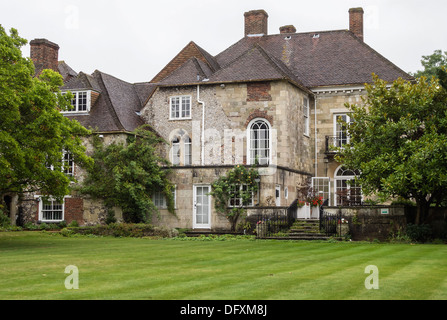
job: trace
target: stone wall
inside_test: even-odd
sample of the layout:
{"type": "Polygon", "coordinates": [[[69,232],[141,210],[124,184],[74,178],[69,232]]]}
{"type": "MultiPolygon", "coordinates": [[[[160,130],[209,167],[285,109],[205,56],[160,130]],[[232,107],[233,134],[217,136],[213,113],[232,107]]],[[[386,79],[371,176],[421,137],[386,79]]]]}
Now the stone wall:
{"type": "Polygon", "coordinates": [[[404,230],[407,223],[407,218],[404,206],[360,206],[358,207],[325,207],[323,211],[330,213],[337,214],[341,213],[343,218],[345,218],[349,223],[349,233],[353,241],[367,240],[371,241],[376,239],[382,241],[389,240],[392,235],[396,235],[400,230],[404,230]]]}

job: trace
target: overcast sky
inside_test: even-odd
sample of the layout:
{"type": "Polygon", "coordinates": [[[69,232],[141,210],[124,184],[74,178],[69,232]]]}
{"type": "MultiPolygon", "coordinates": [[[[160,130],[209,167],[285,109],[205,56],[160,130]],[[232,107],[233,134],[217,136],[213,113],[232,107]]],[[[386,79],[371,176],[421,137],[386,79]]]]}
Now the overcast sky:
{"type": "MultiPolygon", "coordinates": [[[[365,14],[365,42],[405,71],[413,72],[422,69],[420,62],[423,55],[431,55],[437,48],[447,52],[447,0],[316,0],[310,1],[288,0],[182,0],[145,1],[138,0],[0,0],[0,24],[7,30],[15,27],[21,36],[29,41],[36,38],[45,38],[60,45],[59,60],[63,60],[77,72],[81,71],[92,74],[96,69],[132,83],[149,81],[183,48],[192,40],[212,55],[216,55],[243,37],[244,29],[244,12],[257,9],[265,9],[269,15],[269,34],[277,34],[281,26],[292,24],[297,28],[297,32],[307,32],[349,29],[349,7],[363,7],[365,14]]],[[[29,45],[23,48],[23,55],[29,57],[29,45]]]]}

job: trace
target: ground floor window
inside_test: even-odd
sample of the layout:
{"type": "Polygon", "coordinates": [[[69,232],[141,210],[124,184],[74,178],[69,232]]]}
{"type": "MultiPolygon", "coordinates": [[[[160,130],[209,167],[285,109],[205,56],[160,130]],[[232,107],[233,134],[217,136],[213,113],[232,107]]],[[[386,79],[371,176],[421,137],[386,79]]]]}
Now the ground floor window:
{"type": "Polygon", "coordinates": [[[242,197],[241,198],[241,193],[247,192],[249,186],[245,185],[234,185],[232,189],[231,196],[229,200],[229,207],[253,206],[253,192],[247,202],[246,200],[245,203],[242,197]]]}
{"type": "Polygon", "coordinates": [[[39,220],[47,222],[56,222],[64,220],[64,202],[51,199],[45,199],[41,198],[39,204],[40,202],[39,211],[39,220]]]}
{"type": "Polygon", "coordinates": [[[361,187],[356,180],[356,176],[360,174],[356,169],[355,171],[347,169],[342,166],[336,170],[335,177],[335,187],[336,201],[335,205],[346,206],[353,206],[362,204],[362,192],[361,187]]]}

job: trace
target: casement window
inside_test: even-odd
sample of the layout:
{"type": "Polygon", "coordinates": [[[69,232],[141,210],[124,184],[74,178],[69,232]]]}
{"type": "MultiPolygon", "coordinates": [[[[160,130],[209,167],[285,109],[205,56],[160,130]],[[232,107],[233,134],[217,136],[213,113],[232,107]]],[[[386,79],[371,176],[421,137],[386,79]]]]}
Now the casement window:
{"type": "Polygon", "coordinates": [[[91,97],[91,91],[72,91],[72,92],[73,97],[71,102],[72,108],[69,110],[63,112],[66,113],[87,113],[90,111],[91,97]]]}
{"type": "Polygon", "coordinates": [[[48,199],[40,198],[39,205],[39,220],[43,222],[59,222],[64,220],[64,202],[59,202],[53,199],[48,199]]]}
{"type": "MultiPolygon", "coordinates": [[[[61,161],[61,171],[65,173],[68,176],[74,176],[74,169],[75,163],[74,165],[73,155],[69,152],[64,150],[63,153],[61,161]]],[[[53,165],[47,165],[46,167],[51,170],[53,170],[55,169],[53,165]]]]}
{"type": "Polygon", "coordinates": [[[309,136],[310,132],[310,115],[309,102],[308,98],[303,98],[303,115],[304,133],[305,135],[309,136]]]}
{"type": "Polygon", "coordinates": [[[335,185],[336,201],[335,205],[341,205],[345,206],[347,205],[351,206],[356,205],[362,205],[362,192],[361,187],[355,178],[359,175],[359,172],[346,169],[341,165],[336,171],[334,176],[335,180],[335,185]]]}
{"type": "MultiPolygon", "coordinates": [[[[159,209],[166,209],[167,207],[167,203],[166,198],[162,192],[160,191],[156,192],[155,192],[152,197],[152,200],[155,206],[159,209]]],[[[174,205],[176,208],[176,187],[175,185],[172,191],[172,192],[174,200],[174,205]]]]}
{"type": "Polygon", "coordinates": [[[173,165],[180,165],[180,139],[177,137],[172,140],[172,146],[171,151],[172,149],[171,161],[173,165]]]}
{"type": "Polygon", "coordinates": [[[184,166],[192,165],[192,141],[189,136],[185,136],[182,138],[178,137],[174,137],[171,143],[171,163],[176,166],[181,165],[186,165],[184,166]],[[181,146],[183,143],[183,149],[181,146]]]}
{"type": "Polygon", "coordinates": [[[190,138],[189,137],[185,137],[184,140],[184,165],[191,165],[192,163],[192,143],[190,138]]]}
{"type": "Polygon", "coordinates": [[[174,97],[170,97],[170,118],[171,120],[186,119],[191,119],[191,96],[178,96],[174,97]]]}
{"type": "Polygon", "coordinates": [[[349,143],[348,127],[352,120],[349,114],[335,114],[334,117],[334,134],[335,138],[334,143],[335,147],[342,147],[347,144],[349,143]]]}
{"type": "Polygon", "coordinates": [[[249,186],[245,185],[233,185],[232,188],[231,195],[229,201],[229,207],[253,206],[253,193],[251,194],[249,200],[244,202],[244,200],[241,196],[242,191],[243,192],[247,192],[249,186]]]}
{"type": "Polygon", "coordinates": [[[270,125],[268,121],[264,119],[255,119],[250,122],[248,129],[248,156],[249,154],[248,164],[255,164],[256,162],[261,165],[269,164],[271,155],[271,136],[270,125]]]}
{"type": "Polygon", "coordinates": [[[74,176],[74,163],[72,154],[70,152],[64,151],[63,156],[62,166],[63,170],[64,173],[69,176],[74,176]]]}

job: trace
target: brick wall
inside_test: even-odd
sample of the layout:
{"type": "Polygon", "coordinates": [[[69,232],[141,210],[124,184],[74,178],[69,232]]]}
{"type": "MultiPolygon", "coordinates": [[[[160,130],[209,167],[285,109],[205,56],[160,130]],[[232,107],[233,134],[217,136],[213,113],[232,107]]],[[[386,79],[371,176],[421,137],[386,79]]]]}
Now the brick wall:
{"type": "Polygon", "coordinates": [[[74,220],[78,222],[79,224],[83,224],[84,221],[83,216],[84,207],[83,200],[82,198],[65,198],[65,202],[64,209],[65,220],[68,224],[74,220]]]}
{"type": "Polygon", "coordinates": [[[247,101],[271,101],[272,99],[271,95],[270,94],[271,86],[270,82],[257,82],[253,83],[248,83],[247,86],[247,101]]]}

